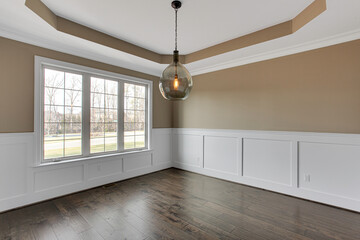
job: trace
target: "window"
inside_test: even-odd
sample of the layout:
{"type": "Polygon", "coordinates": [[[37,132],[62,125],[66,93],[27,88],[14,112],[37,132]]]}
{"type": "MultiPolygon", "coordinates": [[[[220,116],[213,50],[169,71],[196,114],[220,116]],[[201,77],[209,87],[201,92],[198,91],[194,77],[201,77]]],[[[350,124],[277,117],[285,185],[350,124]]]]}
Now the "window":
{"type": "Polygon", "coordinates": [[[149,127],[151,119],[149,112],[152,86],[150,81],[130,77],[44,58],[36,57],[36,69],[37,75],[35,95],[36,99],[35,110],[35,129],[37,133],[39,145],[38,149],[39,163],[78,159],[102,155],[117,154],[125,152],[149,149],[149,127]]]}
{"type": "Polygon", "coordinates": [[[124,137],[125,141],[124,148],[126,149],[137,148],[141,148],[145,147],[145,108],[146,98],[145,94],[146,90],[144,86],[137,85],[125,83],[124,89],[124,103],[125,101],[124,110],[124,131],[124,137]]]}
{"type": "Polygon", "coordinates": [[[118,109],[118,82],[116,81],[109,80],[91,77],[90,108],[90,120],[91,118],[90,127],[90,152],[93,153],[101,152],[114,151],[118,150],[118,133],[117,129],[118,109]]]}
{"type": "Polygon", "coordinates": [[[44,159],[60,158],[82,154],[82,145],[81,147],[82,133],[82,75],[56,70],[49,68],[44,68],[44,122],[43,126],[44,142],[44,159]]]}

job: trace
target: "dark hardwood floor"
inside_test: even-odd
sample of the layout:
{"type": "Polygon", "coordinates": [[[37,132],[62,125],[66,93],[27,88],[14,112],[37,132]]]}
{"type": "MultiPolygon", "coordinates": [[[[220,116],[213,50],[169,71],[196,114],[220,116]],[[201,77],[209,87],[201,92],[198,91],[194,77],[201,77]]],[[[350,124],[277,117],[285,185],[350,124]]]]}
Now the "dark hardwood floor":
{"type": "Polygon", "coordinates": [[[245,186],[174,169],[166,170],[55,199],[34,205],[0,214],[0,239],[43,239],[47,240],[58,239],[70,240],[75,239],[147,239],[249,239],[253,240],[274,239],[280,240],[285,239],[360,239],[360,214],[315,203],[245,186]]]}

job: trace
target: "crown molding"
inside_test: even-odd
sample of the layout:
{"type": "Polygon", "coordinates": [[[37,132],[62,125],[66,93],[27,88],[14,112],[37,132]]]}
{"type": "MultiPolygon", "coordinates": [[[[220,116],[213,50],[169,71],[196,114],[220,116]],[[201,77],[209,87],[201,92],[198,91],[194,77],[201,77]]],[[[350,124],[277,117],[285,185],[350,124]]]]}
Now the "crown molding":
{"type": "Polygon", "coordinates": [[[356,29],[358,30],[350,31],[345,33],[339,34],[321,39],[312,41],[290,47],[284,48],[255,55],[248,57],[242,57],[238,58],[228,61],[200,68],[195,68],[190,71],[193,76],[221,70],[262,61],[290,55],[303,52],[330,46],[359,39],[360,39],[360,29],[356,29]]]}
{"type": "MultiPolygon", "coordinates": [[[[142,73],[154,76],[159,76],[159,71],[150,67],[146,67],[140,66],[131,62],[121,60],[117,61],[108,57],[96,55],[88,51],[81,50],[75,47],[70,47],[66,45],[45,41],[41,38],[35,35],[27,33],[26,34],[13,31],[11,29],[5,28],[0,26],[0,36],[6,38],[21,42],[35,46],[48,49],[59,52],[95,61],[119,67],[130,70],[135,72],[142,73]]],[[[143,60],[142,58],[138,58],[139,60],[143,60]]],[[[126,58],[130,57],[127,55],[126,58]]],[[[127,53],[122,53],[125,55],[127,53]]],[[[136,57],[134,56],[129,56],[131,57],[136,57]]]]}
{"type": "MultiPolygon", "coordinates": [[[[185,64],[187,64],[236,50],[272,40],[286,36],[294,33],[307,24],[326,10],[326,0],[314,0],[311,4],[294,18],[290,20],[261,30],[233,39],[204,49],[185,55],[180,55],[180,61],[185,64]]],[[[172,60],[171,55],[163,55],[138,46],[114,37],[96,30],[55,15],[41,0],[26,0],[25,5],[50,25],[58,31],[78,37],[99,44],[139,57],[161,64],[168,64],[172,60]]]]}

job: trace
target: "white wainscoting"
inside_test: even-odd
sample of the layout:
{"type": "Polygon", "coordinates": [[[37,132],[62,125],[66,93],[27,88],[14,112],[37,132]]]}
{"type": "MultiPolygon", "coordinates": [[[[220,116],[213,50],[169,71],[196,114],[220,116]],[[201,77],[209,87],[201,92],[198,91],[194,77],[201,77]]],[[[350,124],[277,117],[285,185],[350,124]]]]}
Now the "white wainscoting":
{"type": "Polygon", "coordinates": [[[291,132],[256,131],[226,130],[196,129],[173,129],[173,161],[174,167],[210,176],[215,177],[294,196],[344,208],[360,212],[360,135],[348,134],[313,133],[291,132]]]}
{"type": "Polygon", "coordinates": [[[172,129],[152,129],[152,150],[150,151],[98,158],[86,160],[60,163],[35,167],[34,150],[34,133],[24,133],[0,134],[0,212],[48,199],[125,179],[172,167],[171,154],[172,129]]]}
{"type": "Polygon", "coordinates": [[[360,135],[342,134],[254,131],[226,130],[194,129],[153,129],[152,140],[152,151],[126,154],[115,156],[34,167],[34,133],[6,134],[0,134],[0,212],[48,199],[160,170],[173,167],[256,187],[353,210],[360,212],[360,135]]]}

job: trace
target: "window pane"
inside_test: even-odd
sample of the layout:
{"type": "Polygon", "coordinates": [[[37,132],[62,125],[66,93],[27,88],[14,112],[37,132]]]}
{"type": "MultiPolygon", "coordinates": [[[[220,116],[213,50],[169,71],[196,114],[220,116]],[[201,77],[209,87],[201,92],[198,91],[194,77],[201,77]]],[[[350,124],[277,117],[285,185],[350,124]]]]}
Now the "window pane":
{"type": "Polygon", "coordinates": [[[105,93],[114,95],[118,95],[118,82],[116,81],[109,80],[105,80],[105,93]]]}
{"type": "Polygon", "coordinates": [[[90,143],[90,153],[93,153],[104,152],[104,138],[91,138],[90,143]]]}
{"type": "Polygon", "coordinates": [[[135,122],[141,122],[141,123],[145,122],[145,111],[136,111],[135,114],[135,122]]]}
{"type": "Polygon", "coordinates": [[[104,94],[95,93],[91,93],[91,107],[102,108],[104,108],[104,94]]]}
{"type": "Polygon", "coordinates": [[[115,137],[108,137],[106,138],[105,139],[105,151],[116,151],[117,149],[117,138],[115,137]]]}
{"type": "Polygon", "coordinates": [[[104,93],[104,79],[94,78],[96,77],[91,77],[91,92],[100,93],[104,93]]]}
{"type": "Polygon", "coordinates": [[[74,156],[81,155],[82,153],[81,142],[81,138],[77,139],[74,138],[68,139],[66,137],[65,142],[65,156],[74,156]]]}
{"type": "Polygon", "coordinates": [[[124,108],[128,110],[134,110],[135,108],[135,98],[129,97],[125,97],[125,99],[124,104],[125,104],[124,108]]]}
{"type": "Polygon", "coordinates": [[[65,121],[68,122],[76,122],[81,123],[82,115],[82,108],[80,107],[65,107],[65,121]]]}
{"type": "Polygon", "coordinates": [[[128,137],[124,137],[124,149],[130,149],[135,147],[134,138],[136,137],[132,136],[126,136],[128,137]]]}
{"type": "Polygon", "coordinates": [[[104,107],[107,108],[117,109],[118,98],[117,96],[109,95],[105,95],[105,102],[104,107]]]}
{"type": "Polygon", "coordinates": [[[127,122],[134,122],[135,118],[134,115],[134,111],[129,110],[125,110],[124,113],[124,121],[127,122]]]}
{"type": "Polygon", "coordinates": [[[64,131],[64,127],[63,123],[44,123],[44,139],[47,140],[53,140],[59,137],[63,137],[64,131]]]}
{"type": "Polygon", "coordinates": [[[140,148],[145,147],[145,137],[143,136],[135,136],[135,146],[136,148],[140,148]]]}
{"type": "Polygon", "coordinates": [[[145,98],[145,87],[143,86],[136,85],[135,90],[135,97],[144,98],[145,98]]]}
{"type": "Polygon", "coordinates": [[[90,126],[91,130],[90,128],[91,133],[90,131],[91,138],[97,138],[102,137],[103,139],[104,135],[104,124],[102,123],[91,123],[90,126]]]}
{"type": "Polygon", "coordinates": [[[65,73],[65,88],[68,89],[78,90],[82,90],[82,75],[70,73],[65,73]]]}
{"type": "Polygon", "coordinates": [[[105,112],[105,122],[117,122],[118,111],[113,109],[106,109],[105,112]]]}
{"type": "Polygon", "coordinates": [[[82,154],[81,141],[82,137],[81,133],[82,131],[82,127],[81,123],[66,123],[65,126],[65,156],[69,156],[80,155],[82,154]]]}
{"type": "Polygon", "coordinates": [[[65,105],[70,106],[82,106],[82,93],[81,91],[65,90],[65,105]]]}
{"type": "Polygon", "coordinates": [[[44,110],[44,122],[63,122],[64,120],[64,107],[60,106],[57,106],[45,105],[44,110]]]}
{"type": "Polygon", "coordinates": [[[129,84],[125,83],[124,86],[124,96],[129,96],[134,97],[135,95],[135,85],[131,84],[129,84]]]}
{"type": "Polygon", "coordinates": [[[67,139],[76,138],[81,138],[82,126],[82,124],[80,123],[65,123],[65,136],[67,139]]]}
{"type": "Polygon", "coordinates": [[[106,123],[105,126],[105,137],[117,137],[117,124],[115,123],[106,123]]]}
{"type": "Polygon", "coordinates": [[[56,88],[64,88],[64,72],[50,69],[45,69],[44,72],[44,76],[45,86],[56,88]]]}
{"type": "Polygon", "coordinates": [[[145,124],[143,123],[135,123],[135,135],[145,135],[145,124]]]}
{"type": "Polygon", "coordinates": [[[91,114],[90,112],[91,118],[91,122],[104,122],[105,118],[105,114],[103,109],[91,108],[91,114]]]}
{"type": "Polygon", "coordinates": [[[48,105],[64,105],[64,89],[53,88],[45,87],[44,92],[44,103],[48,105]]]}
{"type": "Polygon", "coordinates": [[[48,159],[57,158],[63,157],[63,150],[64,152],[63,144],[64,144],[63,140],[59,141],[44,141],[44,159],[48,159]]]}
{"type": "Polygon", "coordinates": [[[145,99],[138,99],[140,98],[136,99],[135,109],[138,110],[145,110],[145,99]]]}
{"type": "Polygon", "coordinates": [[[125,130],[124,134],[125,136],[128,135],[135,135],[135,123],[124,123],[124,132],[125,130]]]}
{"type": "Polygon", "coordinates": [[[63,157],[64,147],[64,125],[61,123],[45,123],[44,126],[44,159],[63,157]]]}
{"type": "Polygon", "coordinates": [[[91,153],[102,152],[104,151],[104,138],[105,134],[104,129],[104,123],[91,123],[90,126],[91,130],[90,135],[91,140],[90,141],[90,151],[91,153]]]}

